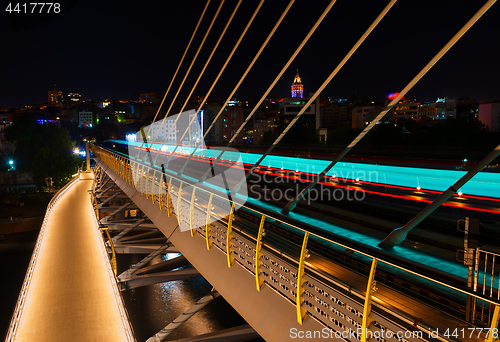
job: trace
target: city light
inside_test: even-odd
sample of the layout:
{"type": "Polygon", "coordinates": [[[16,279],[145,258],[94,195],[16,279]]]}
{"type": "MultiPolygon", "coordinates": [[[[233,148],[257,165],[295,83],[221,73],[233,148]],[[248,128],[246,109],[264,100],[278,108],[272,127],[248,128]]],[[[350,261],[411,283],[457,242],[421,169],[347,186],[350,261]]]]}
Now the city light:
{"type": "Polygon", "coordinates": [[[73,154],[83,156],[81,157],[86,157],[86,150],[81,150],[77,147],[73,149],[73,154]]]}
{"type": "Polygon", "coordinates": [[[134,134],[127,134],[126,136],[126,140],[130,142],[136,142],[136,135],[134,134]]]}
{"type": "Polygon", "coordinates": [[[388,99],[391,100],[395,99],[398,95],[399,97],[399,92],[395,92],[397,93],[391,93],[388,95],[388,99]]]}

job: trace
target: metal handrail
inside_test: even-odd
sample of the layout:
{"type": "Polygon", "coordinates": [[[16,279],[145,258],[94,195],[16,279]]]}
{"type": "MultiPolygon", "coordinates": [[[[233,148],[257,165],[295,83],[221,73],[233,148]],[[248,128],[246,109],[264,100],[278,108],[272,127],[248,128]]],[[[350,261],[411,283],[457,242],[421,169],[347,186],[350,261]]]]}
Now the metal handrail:
{"type": "MultiPolygon", "coordinates": [[[[282,219],[276,216],[272,216],[267,212],[265,213],[240,203],[235,198],[235,202],[242,205],[240,206],[259,215],[264,215],[270,219],[280,222],[291,227],[299,230],[305,233],[308,232],[309,234],[327,242],[332,243],[343,248],[347,248],[362,255],[373,259],[374,258],[383,263],[400,270],[414,275],[430,281],[466,295],[470,295],[494,305],[500,305],[500,302],[486,297],[479,296],[474,292],[454,286],[443,281],[437,280],[431,277],[392,262],[385,258],[382,253],[377,253],[378,255],[365,252],[350,245],[338,242],[326,237],[321,234],[307,230],[282,219]]],[[[188,183],[197,189],[210,192],[204,187],[192,184],[189,180],[181,179],[175,176],[171,175],[169,176],[180,182],[188,183]]],[[[136,163],[148,167],[148,172],[155,167],[150,167],[139,161],[133,161],[136,163]]],[[[212,193],[216,196],[225,201],[228,201],[227,198],[221,196],[216,193],[212,193]]],[[[111,154],[118,156],[118,154],[100,147],[99,148],[111,154]]]]}
{"type": "Polygon", "coordinates": [[[27,292],[28,291],[32,276],[36,263],[42,240],[45,232],[45,228],[51,211],[63,193],[67,191],[79,178],[78,174],[58,191],[49,202],[36,243],[22,286],[14,312],[13,316],[10,323],[6,339],[6,342],[13,341],[17,328],[18,320],[24,306],[27,292]]]}

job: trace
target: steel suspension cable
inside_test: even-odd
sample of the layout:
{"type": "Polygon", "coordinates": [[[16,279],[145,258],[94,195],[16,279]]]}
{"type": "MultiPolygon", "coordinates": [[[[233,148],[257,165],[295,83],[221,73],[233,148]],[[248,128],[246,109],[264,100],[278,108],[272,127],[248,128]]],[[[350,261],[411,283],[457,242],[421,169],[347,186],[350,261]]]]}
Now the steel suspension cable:
{"type": "Polygon", "coordinates": [[[221,2],[202,40],[194,56],[178,89],[167,111],[163,120],[158,129],[158,132],[153,140],[157,137],[175,101],[181,89],[191,70],[191,69],[195,62],[205,42],[207,37],[210,32],[217,17],[225,0],[221,0],[221,2]]]}
{"type": "Polygon", "coordinates": [[[209,168],[200,179],[200,181],[204,181],[212,170],[213,167],[220,159],[229,146],[233,143],[236,138],[260,106],[260,105],[287,69],[315,31],[324,18],[336,2],[336,0],[332,0],[311,29],[298,47],[281,70],[272,83],[265,92],[251,112],[233,136],[227,145],[220,153],[216,159],[211,163],[209,168]]]}
{"type": "MultiPolygon", "coordinates": [[[[185,101],[175,121],[171,126],[166,136],[167,138],[172,130],[176,129],[176,125],[184,109],[188,102],[198,83],[205,71],[212,58],[220,43],[226,32],[236,13],[238,9],[241,4],[242,0],[239,0],[234,9],[223,30],[220,35],[218,40],[214,46],[210,55],[206,61],[204,66],[199,74],[197,79],[185,101]]],[[[175,151],[170,154],[170,155],[166,163],[165,168],[167,168],[170,160],[172,156],[175,151]]],[[[184,133],[182,138],[177,141],[175,149],[177,149],[179,142],[184,138],[184,133]]],[[[161,143],[160,150],[165,145],[166,140],[161,143]]],[[[155,156],[154,164],[159,154],[159,153],[155,156]]],[[[205,97],[201,104],[202,106],[207,97],[205,97]]],[[[186,132],[189,127],[191,125],[187,125],[186,132]]],[[[193,119],[197,116],[195,115],[193,119]]]]}
{"type": "MultiPolygon", "coordinates": [[[[208,99],[212,91],[225,69],[246,33],[256,16],[259,11],[265,0],[261,0],[258,5],[249,21],[244,29],[241,34],[239,38],[218,74],[212,85],[203,99],[208,99]]],[[[176,151],[179,145],[179,143],[183,140],[189,129],[193,123],[197,118],[197,116],[204,104],[204,100],[199,106],[196,113],[188,124],[180,139],[178,140],[176,145],[174,149],[171,153],[166,163],[165,162],[165,167],[168,167],[169,162],[176,151]]]]}
{"type": "Polygon", "coordinates": [[[249,72],[264,49],[269,41],[272,37],[291,7],[295,0],[290,0],[289,4],[285,9],[275,25],[260,48],[234,88],[228,97],[209,127],[206,130],[201,141],[197,143],[192,152],[178,173],[180,175],[183,173],[185,168],[193,156],[196,151],[199,147],[204,141],[206,137],[215,124],[218,119],[221,115],[228,103],[231,99],[249,72]]]}
{"type": "Polygon", "coordinates": [[[316,99],[319,95],[337,74],[365,40],[393,6],[397,0],[391,0],[383,10],[364,33],[347,54],[327,78],[313,95],[296,115],[280,135],[252,167],[243,179],[235,186],[236,192],[240,188],[242,183],[246,181],[253,173],[253,172],[282,139],[286,134],[300,118],[302,115],[316,99]]]}
{"type": "MultiPolygon", "coordinates": [[[[151,125],[148,131],[147,135],[148,137],[150,133],[153,125],[162,107],[165,100],[174,81],[183,61],[192,42],[195,35],[204,16],[211,0],[207,0],[207,2],[204,8],[195,28],[192,34],[188,44],[174,74],[162,100],[158,109],[151,125]]],[[[138,157],[143,146],[145,141],[143,139],[143,142],[137,156],[138,157]]]]}
{"type": "Polygon", "coordinates": [[[488,0],[481,8],[453,37],[434,57],[408,84],[389,104],[343,151],[338,155],[336,159],[329,164],[295,199],[287,204],[282,210],[282,213],[286,214],[293,210],[300,199],[313,187],[320,181],[323,179],[327,172],[333,168],[336,164],[339,161],[364,137],[401,99],[439,60],[473,25],[497,0],[488,0]]]}

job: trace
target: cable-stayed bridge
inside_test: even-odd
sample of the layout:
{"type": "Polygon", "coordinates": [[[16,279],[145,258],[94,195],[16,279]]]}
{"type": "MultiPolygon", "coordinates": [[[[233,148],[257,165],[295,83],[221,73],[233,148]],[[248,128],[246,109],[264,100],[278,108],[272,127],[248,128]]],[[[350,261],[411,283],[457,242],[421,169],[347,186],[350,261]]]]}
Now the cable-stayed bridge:
{"type": "MultiPolygon", "coordinates": [[[[488,1],[362,132],[332,161],[306,161],[302,158],[282,159],[272,153],[274,148],[300,118],[311,103],[307,103],[265,153],[242,154],[229,148],[336,1],[331,2],[244,122],[235,132],[227,146],[219,149],[205,146],[205,138],[271,37],[272,31],[209,127],[199,129],[199,113],[203,104],[194,113],[184,112],[187,100],[177,116],[168,115],[219,12],[222,1],[164,118],[155,123],[186,54],[182,58],[151,126],[137,133],[139,143],[127,145],[127,150],[91,146],[96,165],[91,171],[90,165],[57,194],[49,206],[7,337],[8,341],[36,339],[41,340],[134,340],[133,334],[118,291],[161,282],[202,276],[213,285],[213,290],[185,314],[151,337],[151,341],[164,340],[178,325],[220,294],[240,313],[250,325],[197,339],[239,340],[260,336],[267,340],[339,338],[350,341],[383,340],[497,340],[500,311],[500,287],[496,227],[489,227],[490,244],[477,245],[479,224],[474,215],[498,216],[496,187],[500,186],[497,174],[480,172],[500,154],[500,146],[488,153],[468,171],[438,179],[417,186],[410,184],[400,174],[398,182],[374,181],[351,175],[337,176],[344,157],[436,63],[496,1],[488,1]],[[380,217],[368,218],[359,225],[340,220],[336,206],[308,201],[314,191],[334,197],[336,191],[350,186],[351,194],[384,192],[397,201],[416,197],[428,205],[407,223],[389,234],[371,229],[375,225],[384,225],[380,217]],[[446,234],[426,231],[415,227],[441,207],[450,207],[452,216],[463,212],[465,240],[459,262],[432,245],[420,248],[414,240],[415,236],[442,244],[451,244],[446,234]],[[118,276],[114,254],[123,252],[148,254],[142,261],[118,276]],[[153,256],[177,250],[183,257],[154,265],[149,264],[153,256]],[[265,198],[264,184],[269,184],[270,200],[265,198]],[[86,243],[74,248],[68,247],[74,240],[86,243]],[[188,263],[195,269],[175,269],[188,263]],[[102,240],[98,230],[106,231],[106,241],[102,240]],[[292,194],[288,197],[273,198],[274,194],[292,194]],[[112,255],[110,264],[104,248],[112,255]],[[291,180],[285,186],[278,179],[291,180]]],[[[396,2],[391,1],[311,98],[312,102],[338,72],[396,2]]],[[[207,94],[207,98],[244,35],[245,30],[207,94]]],[[[200,79],[231,20],[232,15],[198,78],[200,79]]],[[[245,29],[252,23],[262,4],[262,0],[245,29]]],[[[286,14],[287,8],[276,24],[275,30],[286,14]]],[[[205,12],[206,6],[194,32],[194,36],[205,12]]]]}

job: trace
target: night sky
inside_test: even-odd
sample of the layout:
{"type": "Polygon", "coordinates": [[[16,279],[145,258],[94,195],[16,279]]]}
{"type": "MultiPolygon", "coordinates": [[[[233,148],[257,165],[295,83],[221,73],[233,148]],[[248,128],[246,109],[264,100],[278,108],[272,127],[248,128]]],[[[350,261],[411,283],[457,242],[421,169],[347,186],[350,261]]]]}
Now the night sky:
{"type": "MultiPolygon", "coordinates": [[[[47,92],[56,84],[63,93],[80,92],[85,99],[122,98],[135,99],[140,92],[151,91],[165,93],[206,1],[74,1],[74,7],[59,16],[31,28],[27,27],[34,17],[3,11],[8,3],[4,1],[0,16],[1,58],[0,107],[16,107],[47,101],[47,92]]],[[[321,95],[336,98],[349,98],[355,91],[360,98],[381,101],[390,93],[400,91],[473,15],[486,1],[436,0],[399,0],[388,14],[321,95]]],[[[500,98],[500,4],[496,3],[406,96],[427,102],[445,96],[458,98],[462,93],[477,98],[500,98]]],[[[277,98],[288,96],[297,67],[303,82],[305,95],[317,89],[386,5],[386,1],[339,0],[268,97],[277,98]]],[[[261,97],[330,1],[297,0],[249,75],[235,95],[240,101],[261,97]]],[[[211,96],[226,99],[289,1],[267,1],[262,8],[211,96]]],[[[259,1],[244,0],[230,27],[195,91],[194,95],[205,95],[259,1]]],[[[227,0],[179,96],[187,96],[237,1],[227,0]]],[[[212,0],[169,97],[173,97],[220,1],[212,0]]],[[[62,6],[72,7],[68,0],[62,6]]]]}

